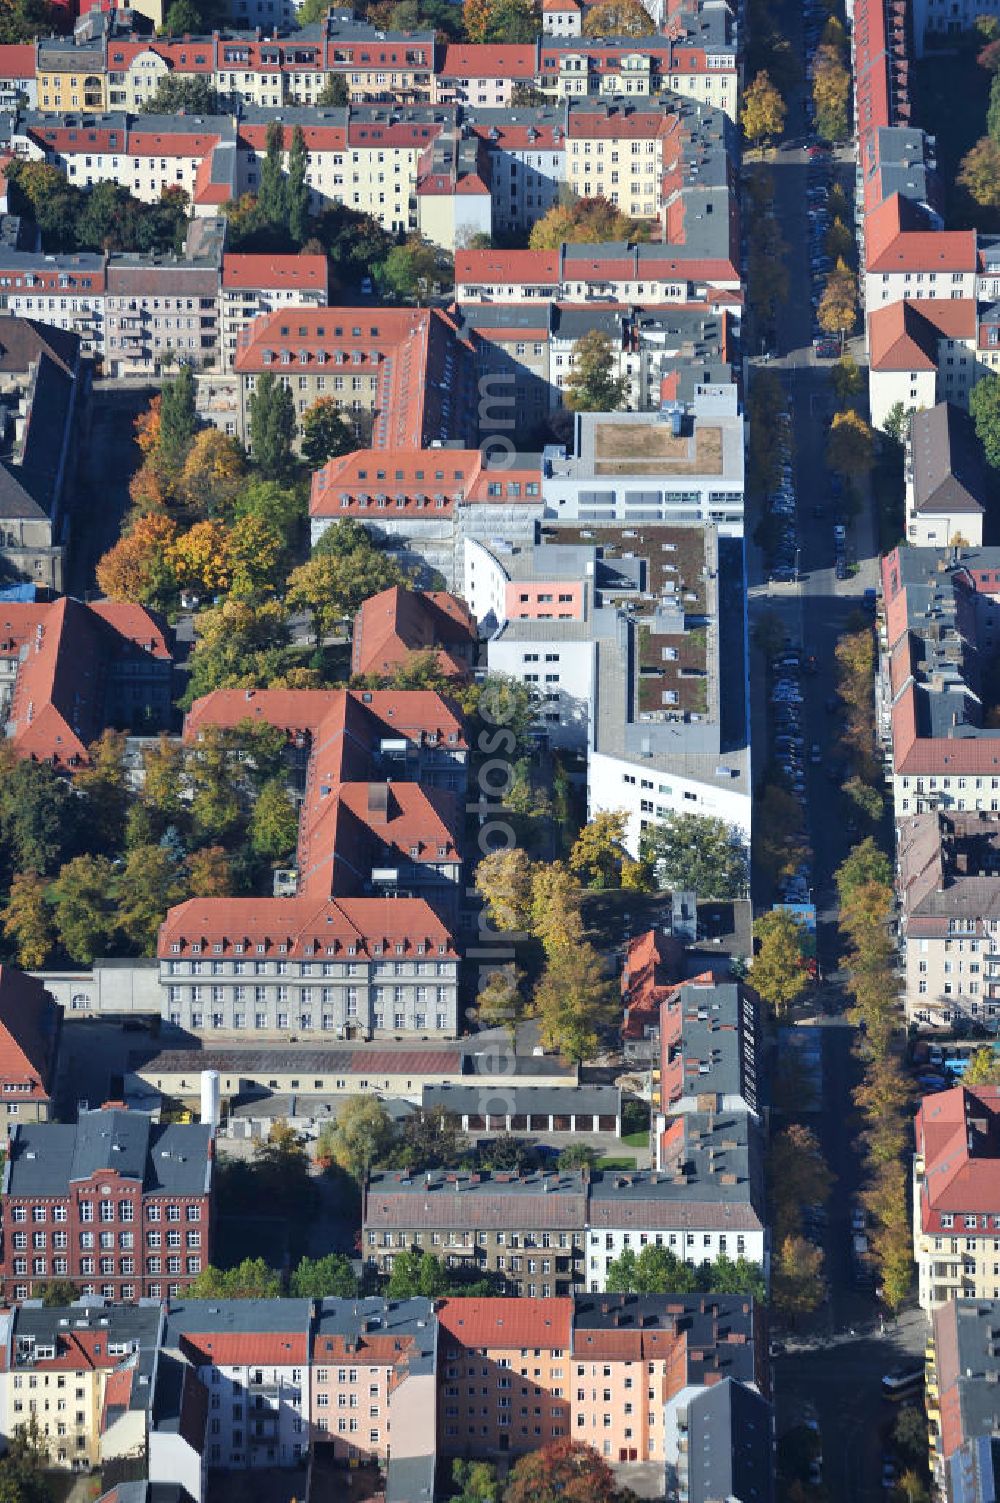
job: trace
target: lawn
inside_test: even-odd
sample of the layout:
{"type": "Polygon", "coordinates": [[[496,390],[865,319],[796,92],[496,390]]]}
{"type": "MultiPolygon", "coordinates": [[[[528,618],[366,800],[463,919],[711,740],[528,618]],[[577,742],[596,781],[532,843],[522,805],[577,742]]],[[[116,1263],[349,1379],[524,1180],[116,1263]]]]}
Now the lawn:
{"type": "Polygon", "coordinates": [[[600,1169],[613,1170],[636,1170],[636,1160],[634,1156],[606,1156],[598,1159],[596,1167],[600,1169]]]}
{"type": "Polygon", "coordinates": [[[698,425],[693,438],[673,436],[668,424],[616,423],[597,423],[595,433],[595,469],[597,473],[659,473],[666,469],[678,474],[721,474],[723,448],[721,427],[698,425]]]}
{"type": "Polygon", "coordinates": [[[649,1131],[640,1131],[627,1135],[623,1135],[620,1141],[626,1146],[641,1149],[647,1148],[649,1144],[649,1131]]]}

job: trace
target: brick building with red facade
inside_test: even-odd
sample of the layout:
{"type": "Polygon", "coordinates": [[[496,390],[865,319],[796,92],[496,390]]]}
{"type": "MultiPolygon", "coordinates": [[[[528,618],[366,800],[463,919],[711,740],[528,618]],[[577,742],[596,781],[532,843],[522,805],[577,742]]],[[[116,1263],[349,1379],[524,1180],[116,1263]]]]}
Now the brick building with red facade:
{"type": "Polygon", "coordinates": [[[110,1108],[82,1113],[77,1124],[35,1123],[17,1125],[10,1136],[0,1198],[0,1295],[5,1301],[27,1299],[52,1278],[69,1279],[84,1293],[127,1302],[141,1297],[166,1298],[178,1294],[208,1265],[211,1250],[213,1153],[212,1130],[208,1125],[157,1124],[143,1114],[110,1108]]]}

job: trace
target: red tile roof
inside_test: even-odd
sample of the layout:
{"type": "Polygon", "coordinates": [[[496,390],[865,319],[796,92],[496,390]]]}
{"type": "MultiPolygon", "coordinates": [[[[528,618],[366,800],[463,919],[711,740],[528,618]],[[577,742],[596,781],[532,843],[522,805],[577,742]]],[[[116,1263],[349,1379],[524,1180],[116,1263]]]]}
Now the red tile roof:
{"type": "Polygon", "coordinates": [[[301,958],[314,955],[356,955],[365,959],[379,954],[394,955],[400,943],[406,956],[423,953],[457,959],[451,936],[423,898],[350,898],[330,899],[302,896],[293,898],[221,898],[191,899],[170,910],[159,932],[159,956],[199,954],[221,943],[223,954],[256,953],[262,943],[266,954],[301,958]]]}
{"type": "Polygon", "coordinates": [[[904,299],[874,310],[869,316],[869,337],[872,369],[886,371],[909,370],[937,371],[938,363],[938,342],[942,339],[975,341],[977,332],[976,303],[970,299],[931,299],[915,301],[904,299]]]}
{"type": "Polygon", "coordinates": [[[42,982],[10,966],[0,966],[0,1088],[8,1084],[27,1085],[30,1089],[18,1091],[17,1100],[45,1101],[49,1099],[55,1060],[59,1011],[42,982]]]}
{"type": "Polygon", "coordinates": [[[407,660],[411,653],[437,649],[436,660],[441,671],[450,676],[465,676],[469,670],[468,660],[476,644],[475,621],[464,602],[448,592],[422,592],[407,590],[397,586],[379,593],[365,601],[355,618],[352,642],[352,672],[358,674],[387,674],[407,660]]]}
{"type": "Polygon", "coordinates": [[[934,231],[925,212],[914,203],[896,192],[874,208],[865,220],[866,270],[869,274],[914,271],[975,271],[977,263],[975,231],[934,231]]]}
{"type": "Polygon", "coordinates": [[[942,1214],[953,1215],[957,1231],[966,1236],[974,1233],[996,1237],[1000,1228],[1000,1086],[959,1086],[922,1100],[916,1119],[917,1152],[923,1157],[924,1172],[920,1189],[920,1221],[924,1233],[939,1233],[942,1229],[942,1214]],[[977,1217],[976,1227],[966,1226],[965,1216],[977,1217]]]}
{"type": "Polygon", "coordinates": [[[307,1332],[295,1330],[286,1332],[184,1332],[180,1338],[180,1350],[196,1365],[234,1366],[265,1365],[272,1367],[307,1366],[309,1343],[307,1332]]]}
{"type": "MultiPolygon", "coordinates": [[[[443,62],[438,73],[439,78],[486,78],[532,80],[536,72],[536,49],[535,45],[479,44],[450,44],[445,47],[443,62]]],[[[562,0],[563,8],[579,9],[573,0],[562,0]]]]}
{"type": "Polygon", "coordinates": [[[568,1351],[572,1341],[573,1300],[569,1298],[457,1298],[445,1300],[437,1310],[441,1331],[455,1343],[467,1347],[503,1350],[530,1348],[568,1351]]]}
{"type": "Polygon", "coordinates": [[[141,606],[101,601],[89,606],[67,596],[48,604],[0,603],[0,654],[21,653],[8,719],[16,752],[63,767],[79,766],[87,761],[87,747],[104,728],[103,682],[106,665],[115,657],[143,652],[159,660],[170,656],[165,630],[154,615],[141,606]]]}
{"type": "Polygon", "coordinates": [[[294,255],[226,254],[223,259],[222,284],[224,289],[271,289],[283,291],[304,290],[328,292],[328,261],[325,255],[294,255]]]}

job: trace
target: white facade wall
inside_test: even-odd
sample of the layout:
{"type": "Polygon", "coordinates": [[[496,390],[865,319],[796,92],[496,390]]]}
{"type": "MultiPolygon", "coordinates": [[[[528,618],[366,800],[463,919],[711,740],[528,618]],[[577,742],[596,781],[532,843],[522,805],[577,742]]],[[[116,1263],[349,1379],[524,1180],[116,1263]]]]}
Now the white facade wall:
{"type": "Polygon", "coordinates": [[[872,425],[879,430],[883,427],[886,417],[897,402],[902,403],[905,410],[925,410],[935,406],[937,399],[937,375],[935,371],[872,371],[869,375],[869,399],[872,425]]]}
{"type": "Polygon", "coordinates": [[[750,839],[752,803],[750,793],[722,788],[658,767],[639,759],[633,761],[591,751],[588,761],[588,818],[592,819],[598,811],[625,809],[628,815],[625,843],[631,855],[638,857],[640,834],[645,825],[655,823],[669,812],[690,813],[719,818],[736,827],[748,844],[750,839]]]}
{"type": "Polygon", "coordinates": [[[209,1395],[209,1411],[204,1454],[209,1467],[231,1468],[300,1465],[309,1452],[310,1392],[308,1362],[302,1367],[262,1365],[248,1366],[204,1366],[197,1372],[209,1395]]]}
{"type": "Polygon", "coordinates": [[[944,272],[927,271],[876,273],[865,272],[865,311],[869,315],[878,308],[906,299],[969,299],[974,298],[977,278],[975,268],[966,271],[944,272]]]}
{"type": "Polygon", "coordinates": [[[594,642],[558,640],[555,633],[546,634],[544,622],[539,624],[539,635],[533,642],[520,635],[515,639],[507,639],[502,632],[488,642],[487,653],[489,670],[507,675],[529,685],[540,698],[539,724],[553,747],[583,754],[589,742],[596,664],[596,652],[594,642]]]}
{"type": "Polygon", "coordinates": [[[705,1262],[715,1262],[722,1253],[734,1260],[740,1255],[765,1267],[766,1235],[764,1228],[743,1232],[708,1229],[698,1226],[697,1207],[691,1207],[691,1224],[682,1230],[645,1232],[633,1225],[628,1228],[589,1230],[587,1236],[587,1287],[590,1292],[604,1292],[609,1266],[627,1247],[637,1254],[649,1243],[666,1246],[680,1259],[697,1266],[705,1262]]]}

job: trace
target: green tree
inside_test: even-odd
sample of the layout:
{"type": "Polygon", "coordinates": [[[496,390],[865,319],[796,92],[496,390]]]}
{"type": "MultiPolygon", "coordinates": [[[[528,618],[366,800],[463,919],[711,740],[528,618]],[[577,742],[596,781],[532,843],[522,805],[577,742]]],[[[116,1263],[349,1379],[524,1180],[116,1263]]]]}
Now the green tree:
{"type": "Polygon", "coordinates": [[[496,1474],[496,1468],[491,1462],[460,1459],[452,1460],[451,1467],[452,1496],[449,1503],[503,1503],[503,1487],[496,1474]]]}
{"type": "Polygon", "coordinates": [[[159,436],[159,453],[163,461],[174,470],[180,470],[198,428],[194,374],[189,365],[182,365],[174,379],[164,382],[161,393],[159,436]]]}
{"type": "Polygon", "coordinates": [[[979,207],[996,208],[1000,203],[1000,143],[991,136],[983,136],[962,157],[957,176],[957,180],[979,207]]]}
{"type": "Polygon", "coordinates": [[[585,1143],[573,1143],[560,1151],[557,1162],[559,1169],[564,1170],[572,1170],[586,1168],[590,1170],[594,1169],[597,1163],[599,1155],[596,1149],[585,1143]]]}
{"type": "Polygon", "coordinates": [[[55,908],[55,923],[59,941],[72,959],[88,967],[98,955],[106,953],[116,926],[114,898],[114,870],[107,857],[82,855],[64,864],[50,890],[50,895],[55,908]]]}
{"type": "Polygon", "coordinates": [[[773,1275],[772,1294],[775,1306],[782,1314],[793,1321],[797,1316],[810,1313],[823,1303],[826,1295],[826,1288],[823,1272],[824,1257],[821,1249],[802,1237],[788,1237],[782,1242],[773,1275]]]}
{"type": "Polygon", "coordinates": [[[758,945],[751,971],[751,980],[754,987],[777,1015],[782,1016],[807,988],[809,979],[803,956],[803,928],[787,909],[774,909],[754,922],[754,935],[758,945]]]}
{"type": "Polygon", "coordinates": [[[44,965],[51,951],[54,938],[51,909],[46,898],[46,886],[42,878],[35,872],[14,873],[7,904],[2,913],[2,925],[5,937],[15,945],[18,965],[24,969],[38,969],[44,965]]]}
{"type": "Polygon", "coordinates": [[[306,180],[308,156],[304,134],[300,125],[296,125],[293,130],[291,146],[288,155],[288,175],[286,193],[289,231],[296,246],[301,246],[307,239],[309,228],[310,190],[306,180]]]}
{"type": "Polygon", "coordinates": [[[825,1205],[831,1195],[833,1179],[824,1159],[818,1139],[812,1130],[798,1123],[792,1123],[772,1137],[769,1150],[768,1180],[771,1190],[774,1236],[779,1245],[788,1236],[795,1236],[801,1232],[803,1207],[809,1205],[825,1205]]]}
{"type": "Polygon", "coordinates": [[[831,370],[831,380],[838,403],[843,405],[858,396],[863,388],[863,377],[860,369],[850,354],[843,354],[831,370]]]}
{"type": "Polygon", "coordinates": [[[11,867],[16,870],[34,870],[44,877],[50,875],[77,845],[81,823],[81,805],[71,785],[48,764],[17,758],[11,750],[0,743],[0,839],[11,867]]]}
{"type": "Polygon", "coordinates": [[[857,281],[854,274],[841,258],[828,276],[816,312],[817,321],[824,332],[840,337],[842,351],[846,335],[852,332],[857,318],[857,281]]]}
{"type": "Polygon", "coordinates": [[[194,0],[173,0],[166,12],[162,29],[162,33],[167,36],[198,35],[201,30],[201,14],[194,0]]]}
{"type": "Polygon", "coordinates": [[[891,889],[893,880],[892,863],[870,835],[853,847],[835,872],[835,879],[842,904],[853,892],[874,882],[891,889]]]}
{"type": "MultiPolygon", "coordinates": [[[[317,106],[324,107],[344,108],[348,105],[350,98],[349,86],[345,75],[341,73],[329,73],[317,98],[317,106]]],[[[299,8],[298,15],[300,20],[310,0],[305,0],[304,4],[299,8]]],[[[323,4],[325,14],[325,0],[317,0],[317,4],[323,4]]]]}
{"type": "Polygon", "coordinates": [[[89,832],[93,847],[113,854],[120,850],[124,839],[125,823],[130,799],[125,770],[126,735],[108,728],[88,749],[89,764],[77,772],[74,785],[82,800],[81,815],[89,832]]]}
{"type": "Polygon", "coordinates": [[[210,1264],[186,1288],[185,1297],[189,1299],[235,1299],[258,1300],[278,1297],[281,1291],[280,1276],[260,1258],[246,1258],[234,1268],[222,1270],[210,1264]]]}
{"type": "Polygon", "coordinates": [[[874,462],[874,440],[871,428],[863,418],[851,408],[834,414],[831,424],[826,455],[829,468],[849,479],[855,479],[865,475],[872,469],[874,462]]]}
{"type": "Polygon", "coordinates": [[[983,446],[987,460],[992,467],[1000,469],[1000,376],[990,371],[972,387],[969,397],[969,408],[973,417],[977,434],[983,446]]]}
{"type": "Polygon", "coordinates": [[[301,451],[303,459],[313,471],[323,466],[328,459],[353,452],[358,446],[353,427],[344,415],[335,398],[328,396],[320,398],[307,409],[301,420],[301,451]]]}
{"type": "Polygon", "coordinates": [[[640,848],[642,858],[652,864],[658,885],[665,891],[694,891],[703,899],[727,900],[746,896],[749,880],[749,862],[745,842],[736,827],[719,818],[670,811],[662,820],[650,825],[642,834],[640,848]]]}
{"type": "Polygon", "coordinates": [[[468,1150],[468,1142],[461,1129],[460,1119],[442,1104],[431,1108],[416,1110],[403,1120],[392,1155],[393,1163],[418,1173],[444,1167],[456,1168],[468,1150]]]}
{"type": "Polygon", "coordinates": [[[746,138],[753,144],[768,141],[780,134],[784,127],[786,107],[779,92],[766,71],[760,71],[746,89],[740,119],[746,138]]]}
{"type": "Polygon", "coordinates": [[[392,1142],[393,1130],[391,1119],[382,1103],[373,1094],[365,1093],[350,1098],[344,1102],[332,1127],[324,1142],[332,1160],[341,1168],[358,1180],[363,1180],[374,1165],[382,1161],[392,1142]]]}
{"type": "Polygon", "coordinates": [[[990,1046],[984,1046],[975,1051],[962,1078],[963,1085],[993,1085],[1000,1084],[1000,1055],[990,1046]]]}
{"type": "Polygon", "coordinates": [[[284,128],[280,120],[272,120],[267,127],[265,142],[265,156],[260,165],[259,184],[257,199],[258,211],[263,221],[274,228],[288,229],[290,210],[288,184],[284,169],[284,128]]]}
{"type": "Polygon", "coordinates": [[[448,279],[439,263],[440,252],[431,244],[414,235],[408,238],[404,244],[393,246],[378,271],[379,278],[389,290],[399,297],[406,299],[414,298],[419,300],[430,295],[434,282],[448,279]]]}
{"type": "Polygon", "coordinates": [[[288,857],[295,850],[298,828],[298,818],[295,804],[289,796],[282,780],[274,779],[265,784],[258,797],[251,817],[250,838],[252,848],[257,855],[273,861],[288,857]]]}
{"type": "Polygon", "coordinates": [[[290,473],[294,464],[292,448],[296,433],[296,422],[294,400],[291,393],[272,372],[267,371],[258,376],[249,401],[250,445],[254,464],[266,479],[280,481],[290,473]]]}
{"type": "Polygon", "coordinates": [[[569,869],[586,885],[593,888],[604,889],[621,885],[623,860],[628,860],[624,845],[628,814],[626,810],[608,811],[597,811],[579,833],[568,858],[569,869]]]}
{"type": "Polygon", "coordinates": [[[304,1256],[291,1274],[289,1292],[294,1297],[316,1299],[335,1297],[350,1299],[356,1298],[358,1291],[358,1283],[348,1258],[340,1254],[331,1253],[314,1260],[304,1256]]]}
{"type": "Polygon", "coordinates": [[[218,93],[212,86],[208,78],[192,75],[166,74],[159,82],[155,91],[141,106],[140,112],[145,114],[176,115],[184,114],[213,115],[220,113],[221,103],[218,93]]]}
{"type": "Polygon", "coordinates": [[[181,901],[186,892],[174,856],[160,845],[140,845],[130,851],[115,886],[118,926],[129,942],[144,956],[155,955],[158,931],[170,907],[181,901]]]}
{"type": "Polygon", "coordinates": [[[884,419],[881,432],[895,445],[902,445],[908,432],[911,414],[905,407],[902,401],[898,401],[890,407],[884,419]]]}
{"type": "Polygon", "coordinates": [[[545,968],[535,988],[532,1001],[532,1014],[539,1022],[541,1041],[546,1048],[559,1050],[572,1061],[581,1062],[596,1054],[600,1032],[611,1023],[616,1011],[613,989],[605,974],[602,958],[590,944],[582,942],[575,945],[562,945],[549,953],[545,968]]]}
{"type": "Polygon", "coordinates": [[[364,601],[383,590],[395,585],[406,585],[410,582],[393,556],[376,548],[367,533],[363,543],[350,553],[342,554],[317,548],[309,560],[292,571],[288,578],[285,601],[291,611],[307,611],[312,617],[317,645],[340,624],[352,620],[364,601]]]}
{"type": "Polygon", "coordinates": [[[604,412],[618,411],[625,399],[627,390],[626,378],[614,375],[615,355],[611,339],[606,333],[595,329],[581,336],[574,345],[571,368],[564,383],[564,397],[566,405],[573,411],[604,412]]]}
{"type": "Polygon", "coordinates": [[[442,1263],[428,1251],[410,1247],[394,1256],[386,1291],[387,1298],[399,1300],[420,1297],[435,1298],[446,1293],[448,1286],[448,1279],[442,1263]]]}
{"type": "MultiPolygon", "coordinates": [[[[40,1291],[43,1306],[47,1308],[56,1308],[70,1306],[80,1298],[78,1287],[69,1279],[53,1279],[46,1282],[40,1291]]],[[[34,1295],[36,1299],[39,1295],[39,1289],[35,1284],[34,1295]]]]}

